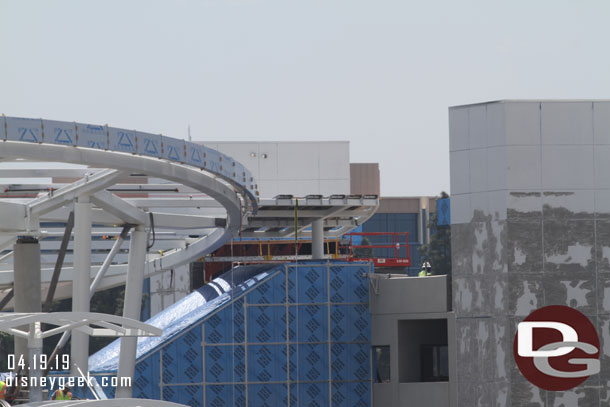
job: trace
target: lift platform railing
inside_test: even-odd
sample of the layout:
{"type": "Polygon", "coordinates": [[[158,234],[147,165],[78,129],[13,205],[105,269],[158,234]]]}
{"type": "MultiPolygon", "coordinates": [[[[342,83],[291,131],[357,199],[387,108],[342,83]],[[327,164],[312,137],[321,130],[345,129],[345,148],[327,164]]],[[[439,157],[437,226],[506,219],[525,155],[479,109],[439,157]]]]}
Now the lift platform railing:
{"type": "Polygon", "coordinates": [[[348,261],[364,261],[373,262],[376,267],[407,267],[411,266],[411,255],[408,237],[409,232],[352,232],[343,236],[349,239],[349,254],[348,261]],[[379,243],[359,244],[354,244],[354,237],[361,237],[363,241],[367,237],[373,238],[386,237],[387,242],[379,243]],[[393,256],[388,257],[375,255],[375,249],[393,249],[393,256]],[[401,249],[404,249],[404,255],[401,255],[401,249]]]}

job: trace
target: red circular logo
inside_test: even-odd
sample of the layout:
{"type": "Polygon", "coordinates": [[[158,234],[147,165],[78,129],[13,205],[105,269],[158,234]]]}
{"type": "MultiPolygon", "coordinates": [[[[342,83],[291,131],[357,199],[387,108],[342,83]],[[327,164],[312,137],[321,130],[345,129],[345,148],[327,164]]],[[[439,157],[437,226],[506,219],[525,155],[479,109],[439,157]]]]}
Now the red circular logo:
{"type": "Polygon", "coordinates": [[[549,391],[563,391],[576,387],[585,381],[590,375],[598,373],[600,369],[599,356],[600,344],[596,329],[587,317],[580,312],[567,306],[554,305],[541,308],[533,312],[522,322],[518,324],[517,331],[514,339],[513,352],[516,363],[523,376],[536,386],[549,391]]]}

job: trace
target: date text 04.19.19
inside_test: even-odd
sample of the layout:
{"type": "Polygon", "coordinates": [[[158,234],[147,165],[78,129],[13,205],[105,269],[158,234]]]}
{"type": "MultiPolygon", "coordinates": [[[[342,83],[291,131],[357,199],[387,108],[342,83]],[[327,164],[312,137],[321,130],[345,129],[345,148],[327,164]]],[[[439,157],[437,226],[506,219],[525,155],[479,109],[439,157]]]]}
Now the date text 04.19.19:
{"type": "Polygon", "coordinates": [[[29,366],[23,355],[17,357],[13,354],[9,354],[7,360],[8,370],[14,370],[18,368],[21,370],[38,370],[36,369],[45,370],[66,371],[70,369],[70,354],[56,355],[53,359],[48,359],[47,355],[43,354],[37,355],[31,360],[29,366]]]}

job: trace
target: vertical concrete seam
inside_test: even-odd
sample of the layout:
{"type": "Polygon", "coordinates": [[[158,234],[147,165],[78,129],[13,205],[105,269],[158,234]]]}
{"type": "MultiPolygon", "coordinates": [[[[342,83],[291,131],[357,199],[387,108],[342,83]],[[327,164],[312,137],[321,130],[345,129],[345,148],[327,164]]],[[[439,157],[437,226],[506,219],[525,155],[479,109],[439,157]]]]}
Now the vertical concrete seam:
{"type": "Polygon", "coordinates": [[[539,138],[540,152],[539,156],[540,162],[540,172],[539,176],[540,182],[541,215],[540,221],[541,223],[541,252],[542,268],[541,272],[542,276],[541,283],[542,287],[542,291],[543,305],[547,305],[546,302],[546,295],[545,274],[546,266],[545,247],[544,224],[544,220],[545,216],[544,211],[544,192],[543,194],[544,189],[543,182],[544,182],[543,171],[543,161],[542,154],[543,150],[542,133],[543,128],[542,123],[542,103],[539,103],[539,138]]]}
{"type": "MultiPolygon", "coordinates": [[[[471,145],[471,129],[470,120],[471,108],[468,108],[467,120],[468,136],[468,188],[469,216],[471,221],[473,217],[472,202],[472,193],[471,172],[471,154],[470,154],[472,150],[471,145]]],[[[422,229],[422,234],[425,233],[422,229]]]]}
{"type": "MultiPolygon", "coordinates": [[[[542,154],[543,150],[542,135],[543,126],[542,125],[542,103],[539,104],[539,132],[540,154],[540,182],[541,216],[541,241],[542,273],[542,277],[541,281],[543,300],[543,305],[546,306],[546,289],[545,280],[546,262],[545,249],[544,226],[544,220],[545,216],[544,211],[544,192],[543,180],[544,182],[543,173],[543,163],[542,154]]],[[[546,406],[549,401],[548,396],[548,392],[544,391],[544,400],[546,406]]]]}
{"type": "MultiPolygon", "coordinates": [[[[600,313],[599,294],[600,290],[599,281],[598,258],[597,247],[597,224],[598,220],[597,213],[597,201],[596,197],[597,187],[597,176],[595,154],[596,137],[595,118],[595,106],[594,102],[591,102],[591,122],[593,138],[592,156],[593,170],[593,231],[593,249],[594,271],[594,286],[595,288],[594,299],[596,307],[595,309],[596,321],[596,329],[600,328],[600,313]]],[[[597,375],[598,393],[598,397],[601,406],[602,394],[602,381],[600,375],[597,375]]]]}

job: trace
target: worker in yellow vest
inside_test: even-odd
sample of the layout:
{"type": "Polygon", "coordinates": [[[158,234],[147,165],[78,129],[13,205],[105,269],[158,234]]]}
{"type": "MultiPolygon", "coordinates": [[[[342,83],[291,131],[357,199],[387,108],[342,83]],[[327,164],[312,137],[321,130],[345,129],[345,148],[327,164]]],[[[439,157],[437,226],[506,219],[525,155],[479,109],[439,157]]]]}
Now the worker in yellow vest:
{"type": "Polygon", "coordinates": [[[432,275],[431,270],[431,266],[429,262],[427,261],[423,263],[422,264],[422,268],[419,274],[417,275],[420,277],[424,276],[428,276],[432,275]]]}
{"type": "Polygon", "coordinates": [[[6,383],[4,381],[0,380],[0,400],[5,400],[6,393],[7,389],[6,383]]]}
{"type": "Polygon", "coordinates": [[[72,398],[72,393],[70,392],[70,388],[66,385],[63,390],[59,389],[55,391],[51,398],[53,400],[71,400],[72,398]]]}

